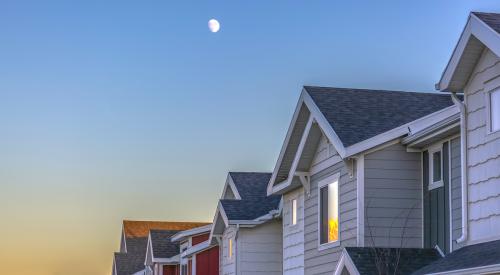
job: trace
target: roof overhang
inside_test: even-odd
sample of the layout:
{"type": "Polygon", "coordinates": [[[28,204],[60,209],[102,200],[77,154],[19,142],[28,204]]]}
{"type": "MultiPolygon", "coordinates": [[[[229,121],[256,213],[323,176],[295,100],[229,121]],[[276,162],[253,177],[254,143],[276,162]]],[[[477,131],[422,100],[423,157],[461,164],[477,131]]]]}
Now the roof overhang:
{"type": "Polygon", "coordinates": [[[345,267],[347,269],[350,275],[360,275],[360,274],[349,255],[345,249],[345,247],[342,251],[342,254],[340,259],[338,263],[337,264],[334,275],[341,275],[345,267]]]}
{"type": "Polygon", "coordinates": [[[175,242],[180,241],[182,241],[192,236],[196,236],[197,235],[206,233],[210,233],[213,224],[209,224],[204,226],[198,227],[192,229],[181,231],[175,234],[171,237],[171,240],[175,242]]]}
{"type": "Polygon", "coordinates": [[[436,85],[436,89],[441,91],[452,92],[462,91],[468,80],[485,47],[489,48],[494,54],[500,57],[500,34],[493,29],[471,12],[468,18],[466,25],[448,63],[442,75],[440,80],[436,85]]]}
{"type": "Polygon", "coordinates": [[[495,265],[491,265],[476,267],[464,269],[452,270],[444,272],[433,273],[427,274],[430,275],[456,275],[477,274],[498,274],[499,271],[500,273],[500,264],[493,264],[495,265]]]}
{"type": "Polygon", "coordinates": [[[297,171],[297,167],[302,153],[311,132],[317,124],[320,130],[332,144],[340,157],[331,159],[330,166],[343,160],[351,158],[358,158],[360,154],[378,146],[422,130],[451,116],[459,113],[458,107],[453,105],[390,130],[370,138],[347,147],[344,147],[334,130],[314,102],[307,92],[303,90],[300,97],[289,128],[276,165],[267,188],[267,195],[278,194],[283,194],[301,186],[307,188],[308,180],[301,177],[311,171],[297,171]],[[297,121],[302,108],[306,108],[310,111],[306,121],[302,116],[301,120],[306,122],[296,149],[289,169],[287,172],[287,178],[277,183],[278,173],[282,173],[282,164],[288,149],[292,134],[297,136],[297,133],[293,133],[297,121]]]}
{"type": "Polygon", "coordinates": [[[178,254],[169,258],[153,258],[153,262],[155,263],[164,264],[178,264],[180,261],[180,254],[178,254]]]}
{"type": "Polygon", "coordinates": [[[181,257],[183,258],[190,257],[194,255],[209,249],[218,245],[211,242],[211,240],[206,240],[208,241],[205,241],[190,247],[182,253],[181,252],[181,257]]]}

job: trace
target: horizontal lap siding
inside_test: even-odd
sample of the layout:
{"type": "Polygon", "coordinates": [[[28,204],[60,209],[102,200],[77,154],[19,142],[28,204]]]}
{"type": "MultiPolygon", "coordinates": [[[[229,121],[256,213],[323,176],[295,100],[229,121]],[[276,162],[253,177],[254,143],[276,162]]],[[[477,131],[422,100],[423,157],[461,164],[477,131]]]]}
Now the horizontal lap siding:
{"type": "Polygon", "coordinates": [[[323,179],[340,171],[339,191],[340,199],[339,219],[340,217],[340,238],[342,246],[356,246],[357,219],[356,208],[356,178],[349,176],[347,167],[344,162],[340,162],[312,176],[311,181],[311,194],[305,197],[304,224],[304,244],[305,254],[304,256],[305,270],[304,274],[332,274],[341,255],[342,247],[336,247],[318,251],[318,182],[323,179]]]}
{"type": "Polygon", "coordinates": [[[237,250],[236,243],[234,240],[236,230],[232,227],[229,227],[224,231],[223,236],[223,242],[222,251],[220,251],[221,255],[221,274],[224,275],[229,275],[236,274],[236,266],[234,256],[235,255],[234,251],[237,250]],[[232,259],[229,259],[228,255],[229,243],[228,239],[233,238],[233,255],[232,259]]]}
{"type": "MultiPolygon", "coordinates": [[[[485,50],[473,73],[465,90],[467,110],[467,136],[468,140],[467,151],[468,186],[469,190],[469,229],[471,242],[500,237],[500,196],[500,137],[497,135],[489,135],[487,132],[487,113],[486,102],[488,89],[492,88],[491,82],[497,81],[500,74],[500,59],[489,50],[485,50]]],[[[458,218],[455,214],[454,218],[458,218]]]]}
{"type": "Polygon", "coordinates": [[[238,235],[238,265],[237,269],[239,274],[282,274],[283,247],[282,238],[282,224],[278,221],[274,220],[253,228],[240,228],[238,235]]]}
{"type": "Polygon", "coordinates": [[[455,242],[461,235],[462,222],[461,211],[461,198],[462,200],[461,191],[461,156],[460,152],[461,144],[460,138],[456,138],[451,141],[450,146],[450,158],[451,166],[450,185],[451,197],[450,195],[451,203],[451,225],[453,245],[453,250],[457,249],[461,246],[455,242]]]}
{"type": "Polygon", "coordinates": [[[388,247],[422,247],[422,208],[421,153],[408,153],[405,147],[400,144],[395,144],[375,152],[365,155],[365,192],[365,244],[388,247]]]}
{"type": "Polygon", "coordinates": [[[282,222],[283,226],[283,274],[289,275],[296,274],[304,274],[304,192],[302,187],[284,195],[283,218],[282,222]],[[295,225],[291,225],[291,207],[292,209],[291,203],[292,199],[297,199],[297,222],[295,225]]]}

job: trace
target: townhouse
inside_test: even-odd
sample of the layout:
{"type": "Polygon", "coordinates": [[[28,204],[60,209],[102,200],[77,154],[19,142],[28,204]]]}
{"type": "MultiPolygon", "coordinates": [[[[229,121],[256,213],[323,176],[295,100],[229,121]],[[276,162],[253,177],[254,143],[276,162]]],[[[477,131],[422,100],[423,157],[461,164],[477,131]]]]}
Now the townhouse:
{"type": "Polygon", "coordinates": [[[182,274],[195,275],[219,275],[219,245],[211,243],[209,239],[212,226],[211,224],[205,226],[179,232],[172,237],[172,241],[179,242],[180,244],[180,261],[182,274]]]}
{"type": "Polygon", "coordinates": [[[176,275],[180,273],[181,269],[180,264],[179,243],[172,240],[173,235],[179,232],[178,230],[150,230],[148,240],[144,264],[145,268],[145,275],[176,275]]]}
{"type": "Polygon", "coordinates": [[[227,177],[223,192],[218,204],[210,235],[210,242],[220,244],[220,274],[282,274],[282,231],[281,222],[275,218],[280,216],[281,197],[273,195],[267,196],[266,189],[271,173],[237,172],[230,172],[227,177]]]}

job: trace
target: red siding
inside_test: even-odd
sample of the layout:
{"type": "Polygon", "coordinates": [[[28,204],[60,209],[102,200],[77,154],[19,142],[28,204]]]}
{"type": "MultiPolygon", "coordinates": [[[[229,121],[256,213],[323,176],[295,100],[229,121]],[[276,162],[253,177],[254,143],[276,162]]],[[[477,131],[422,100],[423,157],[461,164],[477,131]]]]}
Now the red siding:
{"type": "Polygon", "coordinates": [[[192,272],[192,259],[189,259],[188,262],[188,273],[189,275],[193,275],[192,272]]]}
{"type": "Polygon", "coordinates": [[[179,275],[180,273],[180,269],[178,265],[164,265],[163,268],[163,275],[179,275]]]}
{"type": "Polygon", "coordinates": [[[197,254],[196,257],[196,275],[219,275],[219,247],[215,246],[210,249],[197,254]]]}
{"type": "Polygon", "coordinates": [[[207,240],[208,240],[209,236],[209,233],[205,234],[204,234],[192,237],[192,244],[193,246],[197,244],[201,243],[207,240]]]}

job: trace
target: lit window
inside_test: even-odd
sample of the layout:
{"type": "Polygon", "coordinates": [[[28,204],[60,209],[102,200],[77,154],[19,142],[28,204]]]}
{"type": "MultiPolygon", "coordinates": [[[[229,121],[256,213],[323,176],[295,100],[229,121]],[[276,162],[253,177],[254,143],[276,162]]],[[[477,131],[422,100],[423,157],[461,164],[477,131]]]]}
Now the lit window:
{"type": "Polygon", "coordinates": [[[232,259],[233,247],[233,242],[232,238],[229,239],[228,250],[228,258],[231,259],[232,259]]]}
{"type": "Polygon", "coordinates": [[[292,211],[291,216],[291,223],[292,225],[296,225],[297,223],[297,201],[298,200],[294,199],[292,201],[291,207],[292,205],[291,213],[292,211]]]}
{"type": "Polygon", "coordinates": [[[430,177],[429,190],[443,186],[442,169],[443,171],[442,150],[442,144],[439,144],[439,145],[433,148],[429,149],[429,165],[430,177]]]}
{"type": "Polygon", "coordinates": [[[497,90],[490,92],[490,130],[491,132],[495,132],[500,130],[500,89],[497,89],[497,90]]]}
{"type": "Polygon", "coordinates": [[[325,182],[326,184],[320,186],[319,192],[320,216],[320,244],[332,243],[338,241],[339,235],[339,221],[338,190],[339,192],[338,175],[333,181],[329,182],[325,182]]]}

